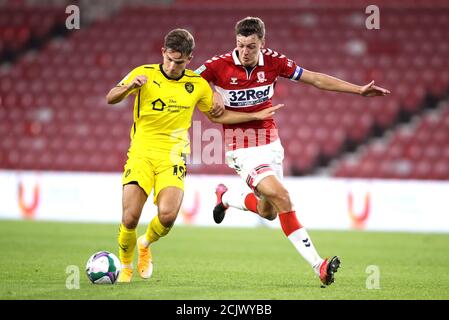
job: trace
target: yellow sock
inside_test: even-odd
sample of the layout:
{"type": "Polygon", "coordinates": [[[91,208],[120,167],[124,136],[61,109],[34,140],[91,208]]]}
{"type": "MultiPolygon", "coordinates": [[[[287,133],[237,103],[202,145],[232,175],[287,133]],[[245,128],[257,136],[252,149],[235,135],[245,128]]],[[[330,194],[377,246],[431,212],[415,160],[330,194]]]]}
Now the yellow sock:
{"type": "Polygon", "coordinates": [[[126,228],[122,223],[119,229],[118,241],[119,247],[119,257],[122,265],[131,267],[133,262],[134,250],[136,243],[136,229],[130,229],[126,228]]]}
{"type": "Polygon", "coordinates": [[[152,220],[148,226],[146,233],[146,240],[150,243],[152,243],[156,241],[161,237],[165,236],[170,231],[171,227],[166,227],[162,225],[157,215],[152,219],[152,220]]]}

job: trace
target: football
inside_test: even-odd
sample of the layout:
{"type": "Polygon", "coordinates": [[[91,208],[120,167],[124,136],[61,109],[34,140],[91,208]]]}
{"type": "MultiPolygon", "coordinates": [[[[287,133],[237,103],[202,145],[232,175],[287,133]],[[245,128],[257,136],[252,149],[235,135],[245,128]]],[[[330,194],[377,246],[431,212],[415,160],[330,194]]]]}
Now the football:
{"type": "Polygon", "coordinates": [[[95,253],[91,256],[87,262],[86,267],[86,272],[87,276],[92,283],[97,284],[114,284],[119,276],[121,269],[121,264],[118,258],[113,253],[106,251],[100,251],[95,253]]]}

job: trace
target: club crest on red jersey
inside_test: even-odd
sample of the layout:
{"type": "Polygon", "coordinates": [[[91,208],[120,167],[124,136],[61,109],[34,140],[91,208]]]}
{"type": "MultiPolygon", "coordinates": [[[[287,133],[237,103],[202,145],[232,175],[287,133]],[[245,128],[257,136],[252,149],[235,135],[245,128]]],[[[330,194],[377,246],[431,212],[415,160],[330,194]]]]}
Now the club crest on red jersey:
{"type": "Polygon", "coordinates": [[[259,71],[261,72],[257,72],[257,78],[258,78],[257,82],[259,83],[263,83],[267,81],[266,77],[265,79],[265,75],[264,71],[259,71]]]}
{"type": "Polygon", "coordinates": [[[237,83],[237,77],[231,77],[230,80],[230,84],[232,84],[236,85],[237,83]]]}

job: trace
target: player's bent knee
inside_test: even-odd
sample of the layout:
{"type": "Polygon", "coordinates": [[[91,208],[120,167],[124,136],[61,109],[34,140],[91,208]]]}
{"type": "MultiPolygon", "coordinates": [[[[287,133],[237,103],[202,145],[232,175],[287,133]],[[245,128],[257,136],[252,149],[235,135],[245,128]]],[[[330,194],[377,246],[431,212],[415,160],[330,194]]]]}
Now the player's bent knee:
{"type": "Polygon", "coordinates": [[[124,206],[123,211],[122,222],[125,227],[129,229],[135,229],[137,226],[141,214],[141,210],[137,209],[136,207],[130,206],[124,206]]]}
{"type": "Polygon", "coordinates": [[[267,220],[272,221],[272,220],[276,219],[277,215],[276,211],[273,209],[275,208],[271,208],[271,209],[260,212],[260,216],[267,220]]]}
{"type": "Polygon", "coordinates": [[[171,227],[174,223],[177,217],[177,212],[176,212],[172,210],[159,210],[159,214],[158,214],[161,224],[165,227],[171,227]]]}
{"type": "Polygon", "coordinates": [[[274,191],[271,195],[267,196],[268,199],[278,207],[282,211],[290,211],[292,206],[289,193],[286,189],[282,189],[280,190],[274,191]]]}
{"type": "Polygon", "coordinates": [[[271,214],[264,217],[266,219],[270,221],[272,221],[276,219],[277,215],[277,213],[276,212],[272,212],[271,214]]]}
{"type": "Polygon", "coordinates": [[[128,229],[134,229],[136,228],[138,223],[138,219],[132,216],[127,216],[125,215],[122,219],[122,224],[128,229]]]}
{"type": "Polygon", "coordinates": [[[263,218],[268,220],[271,221],[275,220],[277,216],[277,214],[276,213],[272,214],[264,215],[263,218]]]}

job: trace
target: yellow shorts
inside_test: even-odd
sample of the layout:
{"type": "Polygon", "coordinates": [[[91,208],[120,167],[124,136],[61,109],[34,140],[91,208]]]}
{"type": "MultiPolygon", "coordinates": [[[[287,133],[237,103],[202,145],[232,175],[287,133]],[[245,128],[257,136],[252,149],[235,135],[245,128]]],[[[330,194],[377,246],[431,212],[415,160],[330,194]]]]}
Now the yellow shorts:
{"type": "Polygon", "coordinates": [[[154,203],[157,204],[157,197],[160,191],[167,187],[177,187],[184,191],[184,182],[186,175],[186,167],[184,155],[174,155],[167,152],[153,153],[145,156],[134,154],[131,152],[128,153],[128,159],[125,165],[121,183],[124,185],[132,183],[137,183],[145,192],[149,196],[154,187],[154,203]]]}

